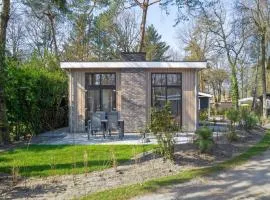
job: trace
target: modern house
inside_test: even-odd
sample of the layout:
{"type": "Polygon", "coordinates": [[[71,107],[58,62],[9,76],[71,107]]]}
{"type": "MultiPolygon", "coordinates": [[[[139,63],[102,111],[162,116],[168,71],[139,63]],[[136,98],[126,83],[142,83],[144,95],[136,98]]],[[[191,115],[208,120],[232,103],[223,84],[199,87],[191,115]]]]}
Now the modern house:
{"type": "Polygon", "coordinates": [[[199,109],[198,107],[199,111],[207,110],[208,114],[208,117],[210,117],[210,101],[213,96],[213,95],[207,93],[199,92],[198,93],[199,104],[198,102],[199,109]]]}
{"type": "Polygon", "coordinates": [[[121,118],[125,123],[125,132],[138,132],[143,128],[150,119],[150,111],[152,106],[163,106],[166,101],[170,101],[172,106],[172,112],[180,125],[188,131],[194,131],[198,123],[198,92],[197,75],[198,71],[206,68],[206,62],[163,62],[135,61],[132,59],[128,58],[123,61],[101,62],[61,62],[61,68],[68,72],[69,80],[69,127],[71,132],[85,132],[85,126],[87,121],[91,118],[91,114],[97,111],[106,111],[104,112],[119,111],[121,118]]]}

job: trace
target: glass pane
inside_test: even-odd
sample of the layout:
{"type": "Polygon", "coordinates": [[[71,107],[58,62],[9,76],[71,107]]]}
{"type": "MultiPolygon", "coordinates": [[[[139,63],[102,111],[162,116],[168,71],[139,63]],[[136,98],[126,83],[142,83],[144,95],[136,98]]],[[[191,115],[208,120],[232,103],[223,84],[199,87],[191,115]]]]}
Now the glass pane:
{"type": "Polygon", "coordinates": [[[87,86],[88,85],[92,85],[92,74],[86,74],[87,78],[86,76],[86,82],[87,80],[86,85],[87,86]]]}
{"type": "Polygon", "coordinates": [[[109,89],[102,89],[102,105],[103,111],[108,112],[115,110],[116,110],[115,94],[115,90],[109,89]]]}
{"type": "Polygon", "coordinates": [[[115,74],[102,74],[102,78],[101,83],[103,85],[115,85],[115,74]]]}
{"type": "Polygon", "coordinates": [[[181,110],[181,92],[180,88],[167,88],[167,97],[168,103],[169,101],[171,105],[171,109],[172,113],[176,118],[178,122],[180,122],[181,110]]]}
{"type": "Polygon", "coordinates": [[[91,113],[88,114],[98,111],[100,111],[100,94],[99,90],[88,90],[87,95],[87,109],[88,107],[87,111],[91,113]]]}
{"type": "Polygon", "coordinates": [[[165,87],[153,87],[152,90],[152,103],[154,107],[156,107],[160,108],[164,106],[166,102],[166,92],[165,87]]]}
{"type": "Polygon", "coordinates": [[[167,84],[170,85],[181,85],[181,74],[167,74],[167,84]]]}
{"type": "Polygon", "coordinates": [[[166,75],[164,74],[152,74],[152,85],[166,85],[166,75]]]}
{"type": "Polygon", "coordinates": [[[94,74],[93,77],[93,84],[96,85],[100,85],[101,75],[102,74],[94,74]]]}

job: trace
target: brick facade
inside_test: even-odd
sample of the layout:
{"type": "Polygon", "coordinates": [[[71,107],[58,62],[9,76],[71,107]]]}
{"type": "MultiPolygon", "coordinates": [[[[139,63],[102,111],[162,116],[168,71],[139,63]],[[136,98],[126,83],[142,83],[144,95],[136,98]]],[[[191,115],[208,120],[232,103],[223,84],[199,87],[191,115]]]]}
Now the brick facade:
{"type": "Polygon", "coordinates": [[[140,69],[130,69],[128,70],[122,70],[120,75],[121,85],[121,107],[120,105],[121,113],[121,117],[125,122],[125,131],[130,132],[138,132],[145,127],[146,123],[147,111],[147,97],[147,74],[144,70],[140,69]]]}

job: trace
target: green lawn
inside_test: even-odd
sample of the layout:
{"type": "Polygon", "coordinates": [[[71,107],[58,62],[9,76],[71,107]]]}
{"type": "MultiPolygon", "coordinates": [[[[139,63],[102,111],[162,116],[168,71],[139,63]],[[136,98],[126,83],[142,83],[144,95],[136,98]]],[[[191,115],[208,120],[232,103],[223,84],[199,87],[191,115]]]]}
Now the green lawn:
{"type": "Polygon", "coordinates": [[[119,164],[131,159],[136,154],[153,149],[155,145],[93,145],[89,146],[83,145],[30,145],[28,149],[25,147],[16,149],[6,152],[0,154],[0,172],[11,173],[12,167],[18,167],[20,175],[27,176],[45,176],[78,173],[83,173],[87,170],[88,172],[105,169],[112,166],[112,154],[114,154],[119,164]],[[87,160],[87,167],[85,167],[85,160],[87,160]]]}
{"type": "Polygon", "coordinates": [[[203,168],[186,170],[176,175],[169,176],[148,181],[142,184],[136,184],[132,185],[104,191],[95,193],[82,198],[81,200],[97,200],[95,199],[104,200],[124,200],[132,198],[132,197],[140,195],[151,192],[154,192],[161,187],[173,184],[182,183],[190,180],[194,178],[208,175],[213,173],[232,168],[235,166],[240,165],[248,161],[252,157],[260,154],[270,148],[270,132],[269,130],[261,141],[252,147],[244,153],[230,160],[216,165],[211,167],[205,167],[203,168]]]}

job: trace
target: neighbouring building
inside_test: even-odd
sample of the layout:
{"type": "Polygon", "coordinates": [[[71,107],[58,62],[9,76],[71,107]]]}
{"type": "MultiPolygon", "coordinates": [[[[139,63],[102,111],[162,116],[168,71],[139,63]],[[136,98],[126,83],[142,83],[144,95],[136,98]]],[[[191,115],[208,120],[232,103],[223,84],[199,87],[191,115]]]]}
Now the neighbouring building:
{"type": "Polygon", "coordinates": [[[210,117],[210,103],[212,97],[214,97],[210,94],[201,92],[198,92],[198,97],[199,101],[198,105],[199,107],[199,111],[207,110],[208,114],[208,117],[210,117]]]}
{"type": "MultiPolygon", "coordinates": [[[[170,101],[172,106],[172,112],[183,128],[188,131],[194,131],[198,124],[198,88],[197,75],[198,71],[206,68],[206,62],[167,62],[163,61],[159,62],[139,61],[135,57],[128,58],[128,54],[124,57],[124,61],[100,62],[61,62],[61,68],[67,71],[69,79],[69,127],[71,132],[85,132],[85,126],[92,113],[98,111],[103,111],[107,112],[114,111],[119,111],[121,118],[125,123],[125,132],[138,132],[143,128],[150,119],[150,111],[152,106],[164,106],[166,101],[170,101]]],[[[142,56],[139,54],[133,54],[137,56],[142,56]]]]}

